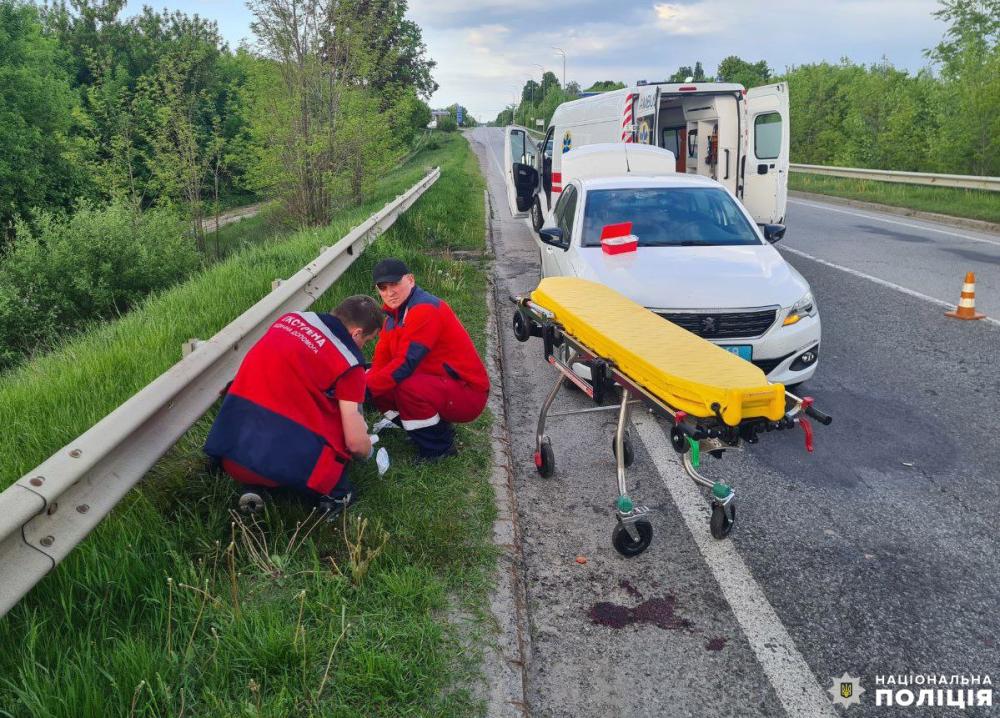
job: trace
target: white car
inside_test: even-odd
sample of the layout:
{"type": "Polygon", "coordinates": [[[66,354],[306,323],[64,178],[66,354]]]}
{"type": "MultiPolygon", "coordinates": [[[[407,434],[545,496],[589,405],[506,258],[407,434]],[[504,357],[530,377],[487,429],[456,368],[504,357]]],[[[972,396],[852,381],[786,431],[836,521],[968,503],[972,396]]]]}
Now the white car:
{"type": "Polygon", "coordinates": [[[652,176],[628,176],[565,178],[561,193],[539,234],[542,276],[574,276],[603,283],[674,323],[729,350],[761,368],[771,381],[793,386],[812,378],[817,368],[821,329],[817,305],[806,280],[770,245],[785,233],[782,225],[764,225],[763,232],[729,191],[717,181],[694,174],[667,174],[652,176]],[[601,236],[604,227],[631,221],[631,232],[638,240],[638,248],[625,254],[608,254],[602,249],[601,236]]]}

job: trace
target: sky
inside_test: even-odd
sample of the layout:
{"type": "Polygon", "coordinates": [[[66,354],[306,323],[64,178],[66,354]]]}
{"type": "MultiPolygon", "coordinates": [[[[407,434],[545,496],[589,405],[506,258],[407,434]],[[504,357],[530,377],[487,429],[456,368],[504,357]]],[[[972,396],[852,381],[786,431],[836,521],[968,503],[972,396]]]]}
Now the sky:
{"type": "MultiPolygon", "coordinates": [[[[563,80],[563,57],[552,46],[566,51],[566,79],[586,87],[598,80],[662,80],[682,66],[701,61],[707,73],[713,73],[721,59],[734,54],[753,63],[763,58],[776,73],[789,66],[845,58],[868,64],[887,58],[893,65],[915,72],[927,64],[922,51],[940,41],[946,26],[931,15],[938,6],[937,0],[771,0],[765,3],[746,0],[653,0],[642,2],[628,0],[410,0],[409,17],[421,25],[429,56],[437,62],[433,77],[441,86],[429,102],[435,108],[459,102],[481,121],[491,120],[518,95],[525,82],[549,69],[563,80]]],[[[225,39],[235,48],[244,38],[252,41],[249,12],[241,0],[160,0],[151,4],[216,20],[225,39]]],[[[126,14],[138,12],[143,1],[130,0],[126,14]]]]}

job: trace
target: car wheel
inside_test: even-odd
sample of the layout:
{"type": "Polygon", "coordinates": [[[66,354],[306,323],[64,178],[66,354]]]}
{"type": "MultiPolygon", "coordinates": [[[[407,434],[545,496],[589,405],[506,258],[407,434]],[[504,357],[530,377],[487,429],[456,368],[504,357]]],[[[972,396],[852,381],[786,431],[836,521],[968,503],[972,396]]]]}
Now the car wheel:
{"type": "Polygon", "coordinates": [[[540,203],[537,197],[536,197],[532,205],[530,213],[533,229],[537,232],[542,228],[544,220],[543,214],[541,210],[540,203]]]}

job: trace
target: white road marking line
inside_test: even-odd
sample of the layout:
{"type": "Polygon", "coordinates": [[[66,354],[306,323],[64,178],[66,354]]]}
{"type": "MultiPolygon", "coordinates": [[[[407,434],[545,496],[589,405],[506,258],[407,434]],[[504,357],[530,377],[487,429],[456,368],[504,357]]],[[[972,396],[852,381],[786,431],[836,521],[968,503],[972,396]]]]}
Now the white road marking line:
{"type": "MultiPolygon", "coordinates": [[[[783,245],[780,250],[814,261],[828,267],[843,271],[852,275],[936,305],[952,310],[956,307],[956,303],[944,301],[888,281],[814,256],[802,251],[783,245]]],[[[1000,327],[1000,320],[990,317],[980,320],[1000,327]]]]}
{"type": "Polygon", "coordinates": [[[655,419],[644,413],[636,413],[632,418],[638,434],[651,457],[663,483],[682,516],[709,569],[712,573],[789,718],[835,717],[836,713],[828,694],[819,683],[730,540],[719,541],[711,537],[708,524],[707,502],[701,491],[683,471],[662,429],[655,419]]]}
{"type": "Polygon", "coordinates": [[[873,214],[859,212],[837,208],[822,204],[795,199],[788,199],[788,202],[819,209],[846,214],[874,221],[904,226],[930,232],[935,232],[970,241],[990,244],[1000,246],[1000,239],[992,239],[964,234],[950,230],[927,226],[910,222],[889,219],[873,214]]]}

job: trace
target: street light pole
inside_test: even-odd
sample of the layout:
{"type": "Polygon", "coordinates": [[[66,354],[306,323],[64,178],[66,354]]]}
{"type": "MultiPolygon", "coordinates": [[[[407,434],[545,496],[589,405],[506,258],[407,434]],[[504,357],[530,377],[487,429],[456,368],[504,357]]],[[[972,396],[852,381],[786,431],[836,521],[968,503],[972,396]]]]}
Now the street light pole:
{"type": "Polygon", "coordinates": [[[552,48],[561,54],[563,59],[563,87],[565,90],[566,82],[566,52],[560,48],[552,46],[552,48]]]}

